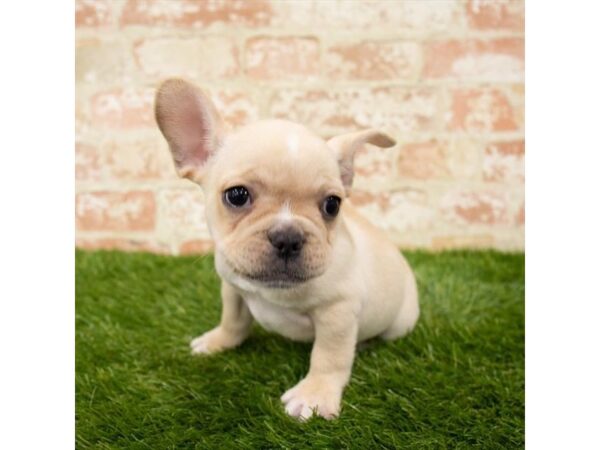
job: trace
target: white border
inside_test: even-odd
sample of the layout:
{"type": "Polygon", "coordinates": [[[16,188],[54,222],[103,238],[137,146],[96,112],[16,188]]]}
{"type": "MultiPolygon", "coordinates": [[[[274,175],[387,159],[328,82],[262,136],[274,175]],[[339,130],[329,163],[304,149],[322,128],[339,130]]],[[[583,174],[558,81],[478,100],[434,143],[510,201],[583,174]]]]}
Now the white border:
{"type": "Polygon", "coordinates": [[[0,344],[1,348],[0,411],[1,415],[0,448],[66,449],[74,447],[74,212],[74,4],[68,1],[13,1],[3,4],[0,16],[0,54],[3,60],[0,75],[0,117],[2,142],[0,154],[1,209],[0,255],[3,263],[0,272],[0,344]]]}
{"type": "MultiPolygon", "coordinates": [[[[2,57],[0,118],[2,125],[0,160],[2,227],[0,248],[3,262],[0,301],[0,343],[2,354],[0,389],[1,426],[0,448],[68,448],[74,446],[73,132],[74,78],[73,2],[13,2],[4,4],[0,18],[0,53],[2,57]]],[[[598,132],[600,128],[598,47],[600,32],[597,23],[600,8],[595,3],[527,2],[527,244],[527,383],[526,387],[527,447],[531,449],[598,448],[600,441],[598,426],[600,395],[600,291],[600,241],[600,174],[598,132]]]]}
{"type": "Polygon", "coordinates": [[[526,439],[528,449],[573,449],[600,448],[599,418],[600,390],[600,265],[598,261],[600,248],[600,148],[598,134],[600,127],[600,67],[598,63],[600,32],[598,25],[600,7],[595,2],[539,2],[528,0],[526,15],[526,102],[527,149],[526,196],[526,439]]]}

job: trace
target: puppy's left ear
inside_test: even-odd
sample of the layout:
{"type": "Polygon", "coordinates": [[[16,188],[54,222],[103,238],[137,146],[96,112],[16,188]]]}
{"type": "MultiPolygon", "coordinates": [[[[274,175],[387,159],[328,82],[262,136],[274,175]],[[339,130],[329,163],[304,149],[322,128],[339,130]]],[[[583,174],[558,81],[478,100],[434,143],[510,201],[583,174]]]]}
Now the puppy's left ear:
{"type": "Polygon", "coordinates": [[[353,181],[354,171],[354,156],[357,150],[368,143],[383,148],[393,147],[397,142],[386,134],[374,129],[368,129],[362,131],[335,136],[327,141],[328,146],[336,153],[340,170],[341,178],[347,193],[348,193],[353,181]]]}

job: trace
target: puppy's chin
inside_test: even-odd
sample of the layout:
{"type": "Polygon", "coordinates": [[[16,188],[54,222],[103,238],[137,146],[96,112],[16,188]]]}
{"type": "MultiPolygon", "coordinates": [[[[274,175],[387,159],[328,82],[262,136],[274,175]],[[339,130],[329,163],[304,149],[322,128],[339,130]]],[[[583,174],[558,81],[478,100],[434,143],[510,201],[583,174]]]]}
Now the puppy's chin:
{"type": "Polygon", "coordinates": [[[300,288],[313,279],[321,275],[325,269],[319,270],[304,268],[300,263],[289,263],[291,264],[278,263],[264,264],[262,268],[255,268],[251,271],[241,269],[235,264],[222,252],[216,252],[216,268],[219,275],[234,285],[242,289],[250,291],[254,291],[258,289],[269,289],[288,290],[296,288],[300,288]]]}
{"type": "Polygon", "coordinates": [[[252,280],[260,286],[268,289],[281,290],[290,290],[301,287],[304,282],[291,281],[283,280],[252,280]]]}
{"type": "Polygon", "coordinates": [[[308,276],[301,274],[294,273],[293,271],[273,271],[264,273],[240,275],[266,288],[279,289],[291,289],[302,285],[314,277],[315,276],[308,276]]]}

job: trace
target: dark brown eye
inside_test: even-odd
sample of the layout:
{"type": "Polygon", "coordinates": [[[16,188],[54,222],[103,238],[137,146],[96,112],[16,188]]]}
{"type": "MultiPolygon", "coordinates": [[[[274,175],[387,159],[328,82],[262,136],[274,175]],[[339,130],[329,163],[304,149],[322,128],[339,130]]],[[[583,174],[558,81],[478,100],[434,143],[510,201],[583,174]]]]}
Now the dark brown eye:
{"type": "Polygon", "coordinates": [[[234,208],[240,208],[244,206],[250,202],[250,195],[247,189],[243,186],[235,186],[224,191],[223,197],[226,204],[234,208]]]}
{"type": "Polygon", "coordinates": [[[338,214],[341,202],[340,198],[336,196],[328,196],[324,201],[321,208],[323,215],[327,218],[334,218],[338,214]]]}

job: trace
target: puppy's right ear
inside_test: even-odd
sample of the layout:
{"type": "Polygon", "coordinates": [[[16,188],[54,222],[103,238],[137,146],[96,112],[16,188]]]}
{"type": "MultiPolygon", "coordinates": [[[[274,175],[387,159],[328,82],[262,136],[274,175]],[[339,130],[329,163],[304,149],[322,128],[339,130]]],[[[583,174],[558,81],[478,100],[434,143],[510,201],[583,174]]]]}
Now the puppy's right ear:
{"type": "Polygon", "coordinates": [[[332,138],[327,141],[328,146],[333,149],[337,157],[340,170],[341,179],[348,195],[354,176],[354,156],[357,150],[367,143],[383,148],[388,148],[393,146],[397,143],[390,136],[380,131],[373,129],[368,129],[361,131],[339,135],[332,138]]]}
{"type": "Polygon", "coordinates": [[[207,160],[214,153],[222,143],[224,130],[223,123],[210,99],[202,91],[186,81],[179,79],[170,79],[162,83],[157,92],[155,100],[155,117],[161,131],[169,145],[178,174],[199,183],[204,175],[207,160]]]}

